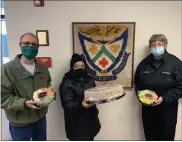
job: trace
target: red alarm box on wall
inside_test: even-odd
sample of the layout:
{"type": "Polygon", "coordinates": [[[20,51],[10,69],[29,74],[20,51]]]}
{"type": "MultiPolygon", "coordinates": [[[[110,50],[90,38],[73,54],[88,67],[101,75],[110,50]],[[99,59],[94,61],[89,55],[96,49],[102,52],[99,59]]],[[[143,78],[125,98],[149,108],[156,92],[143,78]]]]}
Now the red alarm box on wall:
{"type": "Polygon", "coordinates": [[[37,7],[44,7],[44,0],[34,0],[34,6],[37,7]]]}
{"type": "Polygon", "coordinates": [[[51,57],[36,57],[36,60],[41,63],[48,67],[49,69],[52,65],[52,62],[51,57]]]}

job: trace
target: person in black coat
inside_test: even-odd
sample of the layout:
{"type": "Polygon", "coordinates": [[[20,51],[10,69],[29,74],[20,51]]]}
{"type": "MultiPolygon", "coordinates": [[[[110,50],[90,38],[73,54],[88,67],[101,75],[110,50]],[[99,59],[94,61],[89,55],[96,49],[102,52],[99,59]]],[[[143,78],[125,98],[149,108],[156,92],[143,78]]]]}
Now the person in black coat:
{"type": "Polygon", "coordinates": [[[84,100],[84,91],[93,87],[95,87],[95,83],[93,79],[87,72],[86,67],[86,63],[83,57],[78,54],[73,54],[70,65],[70,71],[66,73],[59,88],[60,96],[62,105],[64,110],[65,128],[67,138],[72,141],[90,141],[94,140],[94,138],[99,132],[101,128],[100,122],[98,116],[99,111],[98,110],[96,106],[97,105],[91,105],[87,104],[84,100]]]}
{"type": "Polygon", "coordinates": [[[162,34],[156,34],[151,37],[149,41],[149,45],[151,52],[151,54],[143,60],[141,62],[138,66],[135,75],[135,86],[136,92],[142,90],[148,89],[154,91],[158,95],[158,99],[156,103],[152,106],[148,106],[142,105],[142,115],[143,125],[145,136],[147,141],[174,141],[177,121],[178,105],[178,101],[182,96],[182,62],[175,56],[167,52],[166,48],[167,46],[167,38],[162,34]]]}

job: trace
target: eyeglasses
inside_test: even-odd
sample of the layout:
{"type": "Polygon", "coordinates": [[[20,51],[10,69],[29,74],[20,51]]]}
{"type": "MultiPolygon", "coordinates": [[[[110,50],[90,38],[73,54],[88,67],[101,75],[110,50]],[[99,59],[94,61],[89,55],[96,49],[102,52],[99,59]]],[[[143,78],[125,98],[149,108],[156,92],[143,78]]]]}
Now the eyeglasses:
{"type": "Polygon", "coordinates": [[[22,45],[28,46],[39,47],[39,44],[34,42],[20,42],[21,46],[22,45]]]}

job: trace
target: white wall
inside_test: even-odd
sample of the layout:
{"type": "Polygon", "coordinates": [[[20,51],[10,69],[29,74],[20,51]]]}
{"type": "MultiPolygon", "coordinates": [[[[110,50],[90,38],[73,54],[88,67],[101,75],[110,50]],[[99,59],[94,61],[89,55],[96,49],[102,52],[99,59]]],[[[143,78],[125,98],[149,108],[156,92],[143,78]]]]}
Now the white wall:
{"type": "MultiPolygon", "coordinates": [[[[21,53],[17,45],[19,41],[19,37],[24,33],[29,31],[35,33],[36,30],[49,30],[50,43],[50,47],[40,47],[39,55],[44,56],[51,56],[53,61],[53,68],[50,70],[53,82],[52,83],[53,87],[57,90],[65,72],[69,70],[69,61],[72,54],[72,29],[71,22],[136,22],[135,48],[134,65],[134,70],[138,64],[147,53],[147,47],[148,41],[151,35],[157,33],[162,33],[166,35],[169,40],[168,51],[180,58],[182,54],[181,43],[182,36],[181,35],[181,12],[182,14],[181,6],[181,2],[174,1],[147,2],[117,1],[97,1],[82,2],[46,1],[44,8],[35,8],[33,5],[33,1],[19,1],[14,2],[10,1],[5,1],[5,10],[7,25],[8,39],[10,55],[11,59],[13,59],[17,53],[21,53]]],[[[127,96],[118,101],[98,106],[100,111],[100,118],[102,125],[101,133],[95,138],[98,140],[144,140],[140,111],[140,106],[135,97],[133,90],[127,90],[127,96]]],[[[59,98],[58,98],[56,103],[50,108],[48,115],[48,140],[62,140],[66,139],[65,137],[63,113],[59,98]]],[[[181,108],[180,106],[179,115],[179,120],[176,135],[176,139],[182,139],[181,122],[181,108]]],[[[3,128],[3,132],[6,133],[6,128],[3,128]]]]}

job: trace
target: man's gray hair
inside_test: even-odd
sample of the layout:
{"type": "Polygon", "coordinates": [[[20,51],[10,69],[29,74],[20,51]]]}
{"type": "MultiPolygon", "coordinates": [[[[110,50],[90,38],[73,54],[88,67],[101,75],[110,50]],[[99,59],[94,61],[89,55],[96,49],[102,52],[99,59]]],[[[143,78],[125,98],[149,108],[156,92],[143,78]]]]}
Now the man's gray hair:
{"type": "Polygon", "coordinates": [[[168,41],[165,35],[163,34],[154,34],[154,36],[153,34],[149,40],[149,47],[151,47],[151,44],[156,41],[158,41],[163,42],[165,47],[167,47],[168,41]]]}
{"type": "Polygon", "coordinates": [[[34,34],[30,32],[28,32],[24,34],[20,37],[20,43],[21,43],[24,36],[26,35],[30,35],[36,38],[38,43],[39,43],[39,41],[38,37],[34,34]]]}

